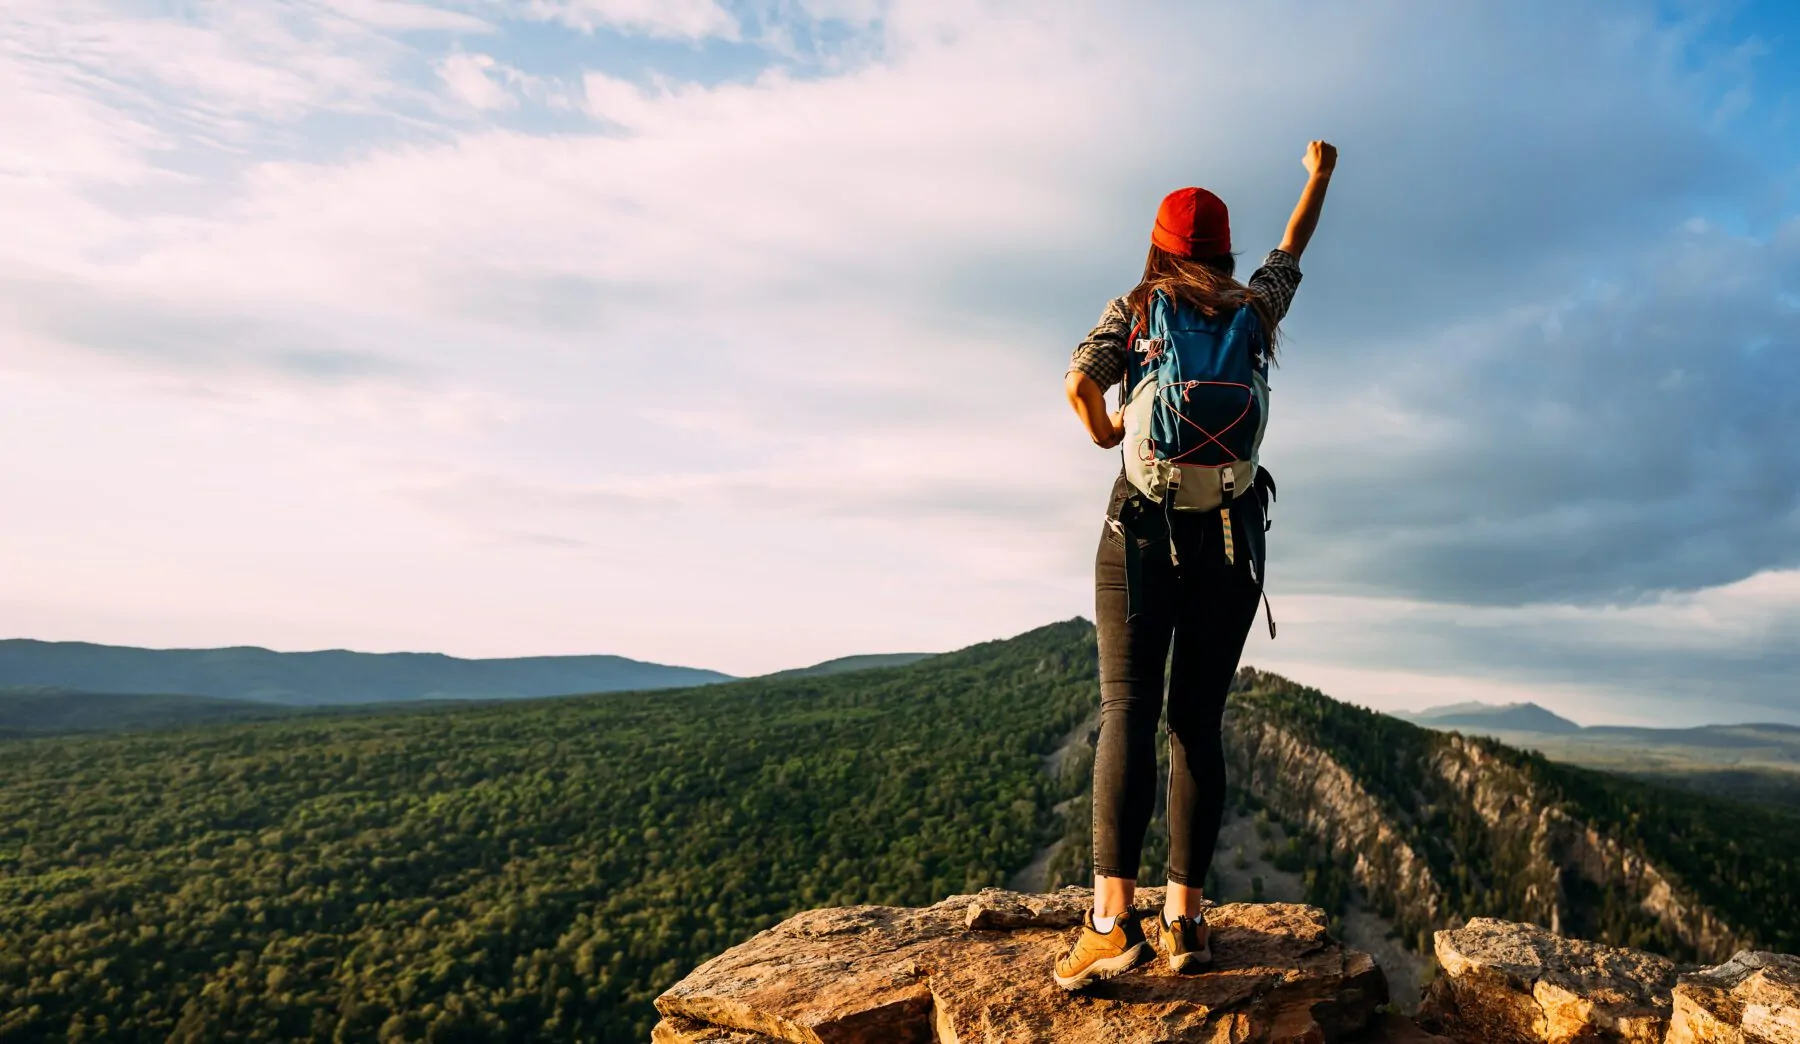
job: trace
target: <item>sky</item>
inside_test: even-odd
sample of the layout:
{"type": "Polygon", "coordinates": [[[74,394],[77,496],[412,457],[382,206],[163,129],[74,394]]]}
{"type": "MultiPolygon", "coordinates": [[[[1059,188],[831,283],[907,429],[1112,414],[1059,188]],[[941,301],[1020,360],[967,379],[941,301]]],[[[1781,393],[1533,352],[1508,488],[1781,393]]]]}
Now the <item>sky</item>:
{"type": "Polygon", "coordinates": [[[0,635],[155,646],[440,651],[469,657],[603,652],[747,675],[859,652],[947,650],[1093,612],[1092,561],[1117,454],[1094,448],[1062,397],[1069,351],[1139,272],[1157,200],[1182,184],[1209,186],[1228,203],[1242,272],[1276,244],[1302,184],[1305,142],[1331,140],[1341,155],[1285,334],[1262,459],[1279,480],[1268,574],[1278,638],[1257,625],[1243,660],[1377,708],[1531,699],[1586,723],[1800,722],[1800,17],[1790,3],[1316,2],[1127,4],[966,0],[237,0],[229,3],[9,0],[0,24],[0,635]]]}

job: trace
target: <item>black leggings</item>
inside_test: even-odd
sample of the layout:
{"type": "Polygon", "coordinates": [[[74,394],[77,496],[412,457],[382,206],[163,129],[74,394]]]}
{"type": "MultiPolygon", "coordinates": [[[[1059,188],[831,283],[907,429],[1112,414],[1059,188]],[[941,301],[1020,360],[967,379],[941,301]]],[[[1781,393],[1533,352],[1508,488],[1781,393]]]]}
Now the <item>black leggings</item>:
{"type": "Polygon", "coordinates": [[[1255,493],[1238,497],[1230,506],[1235,562],[1226,561],[1220,511],[1185,512],[1166,517],[1159,506],[1140,498],[1121,474],[1116,482],[1107,517],[1121,521],[1125,536],[1105,526],[1096,557],[1096,602],[1101,688],[1101,720],[1093,778],[1093,846],[1096,874],[1136,880],[1143,840],[1154,806],[1157,774],[1155,732],[1162,713],[1165,659],[1173,647],[1167,698],[1171,761],[1166,805],[1169,846],[1167,881],[1198,886],[1209,869],[1224,806],[1226,778],[1221,738],[1221,714],[1260,598],[1265,540],[1261,506],[1255,493]],[[1125,539],[1136,539],[1140,559],[1128,605],[1125,539]],[[1177,564],[1170,562],[1170,525],[1173,529],[1177,564]]]}

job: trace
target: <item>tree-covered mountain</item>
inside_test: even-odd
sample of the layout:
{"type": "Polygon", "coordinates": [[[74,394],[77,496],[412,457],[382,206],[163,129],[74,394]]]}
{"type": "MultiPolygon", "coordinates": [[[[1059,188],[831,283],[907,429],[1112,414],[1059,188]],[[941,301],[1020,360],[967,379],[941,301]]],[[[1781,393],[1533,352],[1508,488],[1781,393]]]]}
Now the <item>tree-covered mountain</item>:
{"type": "Polygon", "coordinates": [[[213,722],[266,720],[292,711],[287,708],[258,702],[169,694],[127,694],[74,692],[66,690],[22,687],[0,689],[0,739],[67,732],[110,731],[157,728],[213,722]]]}
{"type": "Polygon", "coordinates": [[[600,695],[448,709],[313,714],[248,725],[6,743],[0,767],[0,1042],[111,1039],[278,1041],[474,1040],[645,1041],[655,1017],[649,1000],[700,961],[801,908],[859,902],[918,904],[1003,881],[1046,839],[1057,792],[1040,759],[1095,703],[1093,629],[1079,619],[899,668],[777,680],[755,679],[659,693],[600,695]]]}
{"type": "MultiPolygon", "coordinates": [[[[610,694],[439,709],[386,708],[125,735],[9,741],[0,770],[0,1041],[117,1039],[273,1041],[488,1040],[643,1041],[654,1018],[650,999],[704,959],[803,908],[859,903],[921,904],[1007,880],[1058,834],[1062,806],[1080,842],[1061,846],[1068,880],[1086,880],[1086,765],[1049,757],[1098,707],[1093,627],[1077,619],[896,668],[721,683],[643,697],[610,694]]],[[[1227,719],[1235,801],[1283,820],[1278,865],[1304,875],[1308,896],[1335,911],[1356,895],[1418,944],[1421,931],[1490,913],[1687,956],[1742,942],[1800,950],[1800,818],[1551,763],[1493,742],[1429,730],[1338,702],[1274,676],[1245,671],[1227,719]]],[[[1160,884],[1161,852],[1153,836],[1141,880],[1160,884]]]]}
{"type": "Polygon", "coordinates": [[[30,687],[110,694],[170,694],[297,705],[332,705],[454,698],[519,698],[593,692],[673,688],[726,680],[729,676],[713,671],[648,663],[609,655],[465,659],[434,653],[363,653],[347,651],[280,652],[254,647],[207,649],[148,649],[87,643],[0,639],[0,687],[30,687]]]}
{"type": "Polygon", "coordinates": [[[854,655],[836,658],[805,667],[782,670],[762,677],[771,679],[826,675],[910,665],[933,655],[929,653],[887,653],[854,655]]]}

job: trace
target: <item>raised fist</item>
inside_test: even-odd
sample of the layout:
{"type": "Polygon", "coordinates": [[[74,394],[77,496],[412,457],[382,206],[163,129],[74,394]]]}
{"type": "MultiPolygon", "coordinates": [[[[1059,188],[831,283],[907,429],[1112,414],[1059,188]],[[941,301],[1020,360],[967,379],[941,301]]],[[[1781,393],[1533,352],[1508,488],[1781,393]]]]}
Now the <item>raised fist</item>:
{"type": "Polygon", "coordinates": [[[1310,173],[1328,175],[1334,170],[1337,157],[1337,147],[1323,141],[1316,140],[1309,143],[1302,163],[1310,173]]]}

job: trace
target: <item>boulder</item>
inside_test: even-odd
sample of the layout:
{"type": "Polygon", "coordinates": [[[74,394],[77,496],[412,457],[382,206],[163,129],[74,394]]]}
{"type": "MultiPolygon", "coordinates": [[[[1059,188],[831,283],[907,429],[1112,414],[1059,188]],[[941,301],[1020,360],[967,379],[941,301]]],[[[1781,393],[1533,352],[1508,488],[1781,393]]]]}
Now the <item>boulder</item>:
{"type": "MultiPolygon", "coordinates": [[[[766,1044],[1019,1044],[1080,1041],[1095,1044],[1173,1044],[1177,1042],[1293,1044],[1347,1040],[1370,1028],[1387,996],[1386,981],[1372,958],[1331,938],[1323,911],[1295,904],[1228,904],[1207,910],[1215,962],[1201,974],[1176,975],[1168,970],[1159,944],[1154,961],[1073,994],[1051,981],[1052,963],[1066,950],[1093,896],[1089,889],[1072,887],[1040,896],[990,888],[921,908],[860,906],[808,911],[794,916],[706,962],[655,1000],[663,1021],[656,1030],[658,1044],[766,1044]]],[[[1145,912],[1160,909],[1162,889],[1140,889],[1136,905],[1145,912]]],[[[1151,942],[1158,945],[1154,914],[1146,918],[1151,942]]]]}
{"type": "Polygon", "coordinates": [[[1683,975],[1673,991],[1673,1008],[1667,1044],[1800,1044],[1800,958],[1764,952],[1742,951],[1722,965],[1683,975]]]}
{"type": "Polygon", "coordinates": [[[1595,1042],[1662,1044],[1670,1022],[1671,996],[1679,971],[1671,961],[1651,954],[1560,937],[1536,926],[1476,917],[1462,929],[1436,932],[1434,949],[1443,974],[1430,985],[1418,1016],[1420,1024],[1459,1040],[1489,1044],[1569,1044],[1595,1042]]]}

